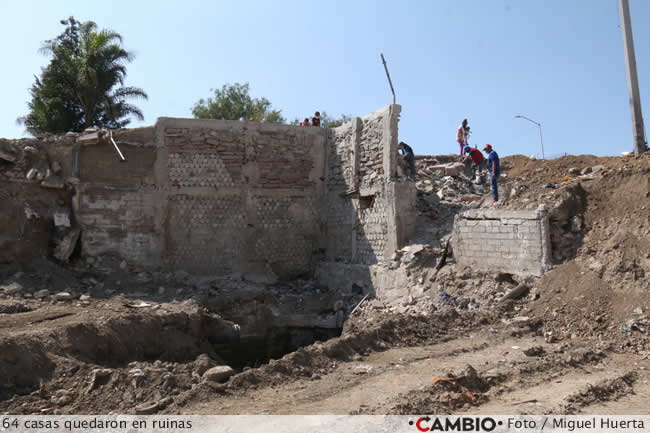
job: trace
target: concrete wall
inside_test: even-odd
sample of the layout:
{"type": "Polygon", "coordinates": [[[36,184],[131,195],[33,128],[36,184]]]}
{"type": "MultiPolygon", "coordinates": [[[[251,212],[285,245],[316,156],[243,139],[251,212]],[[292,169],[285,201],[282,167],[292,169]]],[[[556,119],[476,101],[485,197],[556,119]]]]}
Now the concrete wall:
{"type": "Polygon", "coordinates": [[[231,121],[160,118],[154,127],[116,132],[115,139],[128,160],[120,163],[112,146],[104,140],[93,142],[80,148],[78,216],[83,229],[82,245],[84,254],[93,255],[113,253],[134,263],[144,265],[164,265],[197,273],[214,275],[238,273],[276,274],[284,278],[312,272],[314,253],[325,245],[318,211],[323,194],[326,129],[231,121]]]}
{"type": "Polygon", "coordinates": [[[541,276],[550,266],[550,253],[549,222],[547,214],[541,207],[538,211],[503,211],[480,209],[470,210],[456,216],[452,241],[455,258],[459,264],[469,266],[475,269],[489,271],[501,271],[521,275],[541,276]]]}
{"type": "Polygon", "coordinates": [[[415,186],[410,182],[396,179],[397,164],[398,124],[401,105],[389,105],[376,112],[343,125],[330,131],[328,141],[326,218],[327,230],[327,261],[367,265],[380,263],[389,258],[398,246],[404,243],[414,227],[415,221],[415,186]]]}

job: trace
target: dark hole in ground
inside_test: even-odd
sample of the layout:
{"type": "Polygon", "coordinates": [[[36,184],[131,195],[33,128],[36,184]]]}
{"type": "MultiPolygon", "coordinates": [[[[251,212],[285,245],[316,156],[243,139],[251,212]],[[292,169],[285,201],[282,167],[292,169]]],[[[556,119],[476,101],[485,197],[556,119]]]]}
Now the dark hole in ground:
{"type": "Polygon", "coordinates": [[[300,348],[318,342],[341,336],[342,328],[294,327],[276,328],[269,329],[265,336],[243,337],[236,343],[214,345],[215,350],[233,369],[240,370],[246,367],[255,368],[267,363],[273,359],[278,359],[289,353],[293,352],[300,348]]]}

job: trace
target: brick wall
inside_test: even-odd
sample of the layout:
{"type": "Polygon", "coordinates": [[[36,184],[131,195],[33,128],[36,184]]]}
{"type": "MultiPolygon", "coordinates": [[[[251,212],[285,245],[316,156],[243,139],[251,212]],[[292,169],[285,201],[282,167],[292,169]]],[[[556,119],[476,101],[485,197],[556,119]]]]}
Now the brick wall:
{"type": "Polygon", "coordinates": [[[78,212],[82,230],[82,248],[85,255],[115,254],[135,264],[165,266],[201,274],[262,273],[272,272],[286,278],[312,273],[320,251],[325,251],[328,260],[368,265],[381,262],[392,253],[412,226],[412,212],[399,210],[400,202],[414,209],[415,187],[396,178],[397,128],[400,106],[392,105],[335,129],[313,128],[234,121],[159,118],[154,127],[117,131],[114,137],[128,160],[121,163],[107,140],[86,140],[78,151],[78,212]],[[396,198],[395,190],[409,191],[396,198]]]}
{"type": "Polygon", "coordinates": [[[457,215],[454,223],[453,244],[454,255],[458,263],[480,270],[493,271],[501,271],[521,275],[541,276],[550,264],[549,221],[546,213],[543,208],[536,211],[504,211],[476,209],[457,215]]]}
{"type": "Polygon", "coordinates": [[[328,141],[327,200],[327,260],[366,265],[381,263],[394,252],[398,244],[403,243],[413,227],[415,214],[409,211],[402,213],[401,205],[415,209],[415,189],[412,183],[403,188],[407,182],[396,179],[396,160],[398,141],[398,125],[400,105],[390,105],[378,111],[352,121],[330,131],[328,141]],[[396,184],[399,190],[409,191],[397,201],[395,194],[396,184]]]}

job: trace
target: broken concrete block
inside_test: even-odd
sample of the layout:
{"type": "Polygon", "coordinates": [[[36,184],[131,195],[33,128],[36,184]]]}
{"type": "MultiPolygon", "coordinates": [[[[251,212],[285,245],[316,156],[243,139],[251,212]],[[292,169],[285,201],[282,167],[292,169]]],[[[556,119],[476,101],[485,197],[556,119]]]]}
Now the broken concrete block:
{"type": "Polygon", "coordinates": [[[63,179],[57,176],[48,176],[41,182],[41,186],[46,187],[44,188],[59,189],[63,189],[65,185],[63,179]]]}
{"type": "Polygon", "coordinates": [[[70,216],[68,212],[64,211],[57,211],[59,212],[55,212],[53,216],[54,220],[54,225],[57,227],[71,227],[70,216]]]}
{"type": "Polygon", "coordinates": [[[235,373],[231,367],[227,366],[217,366],[212,368],[211,368],[204,373],[202,377],[204,381],[217,382],[221,382],[226,380],[235,373]]]}
{"type": "Polygon", "coordinates": [[[7,285],[1,286],[0,287],[0,288],[4,294],[9,295],[14,295],[23,291],[23,286],[18,283],[14,282],[7,285]]]}
{"type": "Polygon", "coordinates": [[[63,237],[59,242],[54,251],[54,257],[61,261],[67,262],[75,247],[79,237],[81,231],[78,227],[70,230],[70,232],[63,237]]]}
{"type": "Polygon", "coordinates": [[[32,180],[36,178],[39,173],[38,169],[32,168],[27,172],[26,177],[27,180],[32,180]]]}
{"type": "Polygon", "coordinates": [[[46,289],[42,289],[37,291],[33,294],[34,298],[40,299],[49,296],[50,292],[46,289]]]}
{"type": "Polygon", "coordinates": [[[502,298],[500,302],[503,302],[507,300],[514,300],[519,299],[527,294],[529,290],[529,287],[525,284],[521,284],[519,285],[509,292],[502,298]]]}

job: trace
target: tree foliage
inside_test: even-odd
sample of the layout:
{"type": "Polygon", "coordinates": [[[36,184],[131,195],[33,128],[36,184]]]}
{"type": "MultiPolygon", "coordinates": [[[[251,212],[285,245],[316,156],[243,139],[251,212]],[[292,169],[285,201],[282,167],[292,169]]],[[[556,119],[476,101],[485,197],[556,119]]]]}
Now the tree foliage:
{"type": "Polygon", "coordinates": [[[240,84],[237,83],[233,84],[226,84],[220,89],[210,89],[215,95],[206,99],[200,99],[191,110],[195,118],[204,119],[241,120],[272,123],[280,124],[285,122],[284,118],[281,114],[281,110],[274,110],[270,101],[265,98],[252,98],[249,93],[249,83],[240,84]]]}
{"type": "Polygon", "coordinates": [[[89,127],[122,128],[130,123],[130,115],[143,121],[143,114],[139,108],[127,102],[131,98],[147,99],[147,95],[141,88],[124,86],[126,75],[126,64],[133,60],[133,54],[121,47],[122,37],[118,33],[104,29],[100,30],[92,20],[82,23],[71,17],[60,22],[67,28],[54,39],[43,42],[41,52],[52,57],[51,61],[42,71],[40,77],[35,77],[35,81],[30,90],[31,99],[28,104],[29,110],[27,115],[19,119],[30,133],[37,134],[47,132],[58,133],[70,131],[78,132],[89,127]]]}

